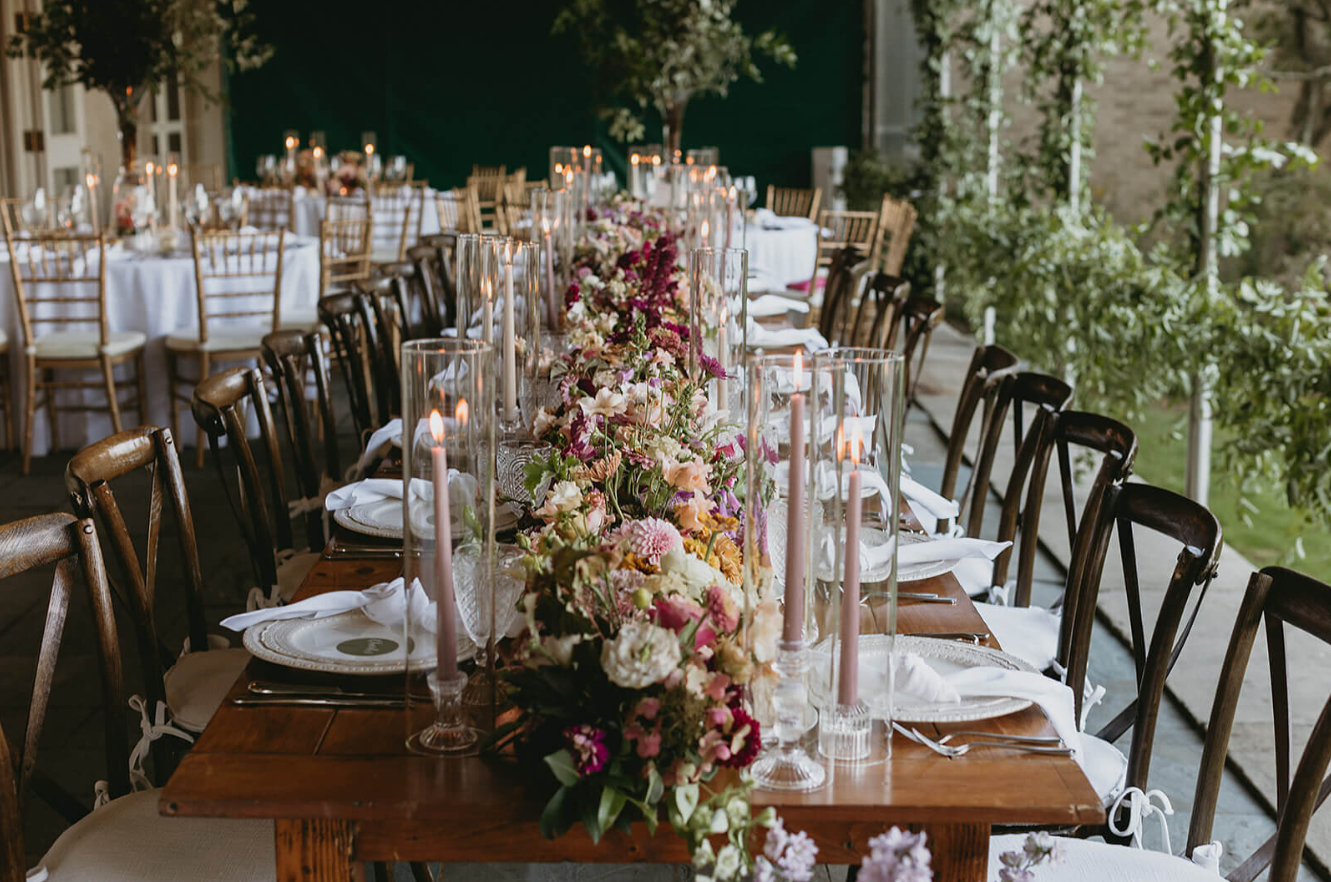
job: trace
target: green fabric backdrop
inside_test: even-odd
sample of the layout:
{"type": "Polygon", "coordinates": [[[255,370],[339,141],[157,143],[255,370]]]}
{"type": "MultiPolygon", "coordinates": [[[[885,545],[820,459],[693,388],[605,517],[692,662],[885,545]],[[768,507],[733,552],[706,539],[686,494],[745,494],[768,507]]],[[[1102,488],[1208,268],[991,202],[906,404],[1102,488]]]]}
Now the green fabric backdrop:
{"type": "MultiPolygon", "coordinates": [[[[528,167],[530,180],[546,177],[549,145],[594,143],[623,178],[624,146],[610,139],[594,112],[596,91],[589,72],[574,58],[571,39],[549,35],[557,4],[550,2],[436,2],[324,0],[312,5],[284,0],[252,0],[262,35],[277,51],[265,68],[230,77],[232,175],[252,179],[257,155],[280,152],[284,130],[325,130],[331,151],[358,146],[362,131],[375,131],[383,155],[403,154],[416,164],[416,176],[439,186],[461,186],[473,163],[528,167]]],[[[739,16],[753,32],[775,25],[791,41],[800,59],[794,71],[764,62],[765,83],[739,82],[726,100],[710,97],[691,101],[684,123],[684,146],[717,146],[731,174],[753,174],[760,184],[809,185],[811,147],[859,144],[862,70],[862,6],[850,0],[749,0],[738,5],[739,16]]],[[[659,124],[651,120],[647,140],[660,141],[659,124]]]]}

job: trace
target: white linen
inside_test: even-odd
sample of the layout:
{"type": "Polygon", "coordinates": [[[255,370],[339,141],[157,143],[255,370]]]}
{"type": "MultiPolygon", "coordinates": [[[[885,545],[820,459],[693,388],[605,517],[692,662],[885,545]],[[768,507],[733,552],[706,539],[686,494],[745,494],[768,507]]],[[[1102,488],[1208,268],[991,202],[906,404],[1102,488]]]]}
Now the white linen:
{"type": "MultiPolygon", "coordinates": [[[[1193,862],[1174,855],[1093,841],[1060,837],[1058,841],[1060,860],[1054,864],[1043,864],[1034,870],[1034,877],[1042,882],[1154,882],[1217,882],[1220,873],[1205,868],[1197,855],[1206,845],[1195,850],[1193,862]]],[[[989,844],[989,861],[986,879],[997,879],[1002,868],[1001,857],[1002,853],[1022,850],[1026,834],[1009,834],[991,837],[989,844]]]]}
{"type": "Polygon", "coordinates": [[[955,519],[959,513],[959,504],[955,501],[947,499],[918,482],[903,472],[900,478],[900,490],[912,512],[926,532],[932,534],[937,531],[937,520],[942,519],[955,519]]]}
{"type": "Polygon", "coordinates": [[[765,294],[757,298],[750,300],[747,310],[748,317],[759,318],[783,316],[790,312],[809,313],[810,307],[807,301],[784,296],[777,294],[765,294]]]}
{"type": "Polygon", "coordinates": [[[1047,670],[1056,658],[1059,640],[1060,617],[1046,609],[1038,607],[1013,607],[984,603],[975,603],[976,609],[984,620],[992,635],[1006,651],[1026,661],[1038,670],[1047,670]]]}
{"type": "MultiPolygon", "coordinates": [[[[198,315],[194,266],[190,252],[178,251],[166,256],[138,254],[119,247],[107,248],[106,298],[108,329],[113,334],[145,334],[148,341],[144,356],[148,406],[143,423],[162,426],[169,425],[170,402],[167,379],[165,337],[183,328],[197,327],[198,315]]],[[[284,254],[281,299],[283,312],[313,309],[318,297],[319,263],[317,241],[287,234],[284,254]]],[[[10,337],[10,392],[20,422],[22,417],[27,364],[22,345],[17,305],[5,247],[0,249],[0,328],[10,337]]],[[[62,412],[59,416],[60,441],[66,449],[79,448],[113,433],[109,412],[62,412]]],[[[105,407],[105,391],[97,390],[61,390],[58,394],[61,405],[79,403],[105,407]]],[[[47,414],[40,410],[34,422],[32,453],[36,456],[46,455],[50,444],[47,414]]],[[[182,438],[176,441],[193,444],[196,434],[186,406],[182,422],[182,438]]],[[[136,410],[122,408],[123,424],[129,426],[139,424],[136,410]]],[[[258,280],[234,279],[232,288],[240,290],[242,284],[260,285],[258,280]]],[[[82,373],[82,379],[98,380],[101,372],[82,373]]],[[[117,376],[130,376],[128,367],[117,368],[117,376]]],[[[80,375],[69,373],[62,379],[77,379],[80,375]]],[[[248,301],[239,298],[233,305],[238,307],[248,301]]],[[[53,329],[48,325],[37,328],[39,332],[53,329]]],[[[232,365],[214,365],[215,371],[232,365]]]]}
{"type": "MultiPolygon", "coordinates": [[[[352,507],[393,499],[403,499],[403,482],[399,479],[371,478],[345,485],[330,492],[325,499],[325,508],[329,511],[335,511],[352,507]]],[[[433,500],[433,487],[430,481],[420,478],[412,478],[412,494],[417,498],[425,500],[433,500]]],[[[454,475],[460,474],[450,468],[450,492],[454,475]]]]}
{"type": "MultiPolygon", "coordinates": [[[[818,237],[814,226],[806,218],[805,225],[790,229],[763,229],[760,225],[750,222],[746,227],[744,244],[749,253],[749,266],[752,271],[760,271],[762,275],[774,282],[773,290],[782,290],[789,284],[808,281],[813,272],[818,250],[818,237]]],[[[750,291],[764,290],[750,284],[750,291]]]]}
{"type": "Polygon", "coordinates": [[[768,329],[751,320],[748,325],[746,337],[748,348],[780,348],[802,346],[809,351],[827,348],[829,344],[816,328],[790,328],[768,329]]]}
{"type": "Polygon", "coordinates": [[[804,216],[783,216],[775,214],[772,210],[765,208],[756,208],[754,212],[754,224],[759,228],[769,230],[784,230],[810,228],[814,226],[814,221],[804,216]]]}
{"type": "MultiPolygon", "coordinates": [[[[297,235],[318,238],[320,231],[320,222],[325,218],[327,201],[325,196],[314,190],[298,187],[293,191],[292,206],[294,217],[292,228],[297,235]]],[[[432,235],[441,232],[438,216],[434,189],[427,188],[424,195],[421,228],[421,235],[432,235]]],[[[255,188],[246,188],[251,199],[255,198],[255,188]]],[[[415,225],[414,215],[411,224],[415,225]]]]}
{"type": "Polygon", "coordinates": [[[901,545],[898,556],[898,564],[914,565],[927,562],[974,558],[992,560],[1012,543],[1007,541],[1001,542],[962,537],[934,538],[930,541],[901,545]]]}
{"type": "Polygon", "coordinates": [[[1066,685],[1037,673],[1010,670],[994,667],[974,667],[949,675],[945,681],[963,697],[1013,697],[1029,700],[1040,708],[1049,720],[1056,733],[1074,753],[1074,757],[1080,762],[1082,757],[1081,733],[1076,723],[1072,691],[1066,685]]]}
{"type": "Polygon", "coordinates": [[[901,653],[893,655],[893,696],[908,696],[913,702],[922,704],[955,703],[960,701],[961,695],[938,672],[915,653],[901,653]]]}
{"type": "Polygon", "coordinates": [[[400,577],[390,582],[380,583],[361,591],[344,590],[321,593],[293,604],[256,610],[231,616],[221,621],[222,626],[238,632],[264,622],[294,619],[321,619],[360,608],[370,620],[390,627],[400,627],[409,608],[411,620],[418,623],[432,633],[434,629],[433,601],[429,599],[419,581],[414,579],[410,591],[404,596],[404,580],[400,577]]]}

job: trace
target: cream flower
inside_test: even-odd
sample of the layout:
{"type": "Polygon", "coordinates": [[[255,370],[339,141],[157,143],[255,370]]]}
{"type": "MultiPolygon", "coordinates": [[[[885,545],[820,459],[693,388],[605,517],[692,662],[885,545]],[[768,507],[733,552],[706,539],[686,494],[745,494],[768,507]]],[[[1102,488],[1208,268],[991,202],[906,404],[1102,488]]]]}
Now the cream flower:
{"type": "Polygon", "coordinates": [[[711,470],[710,464],[695,460],[682,463],[672,461],[663,463],[663,473],[666,481],[684,492],[709,493],[711,488],[708,482],[711,470]]]}
{"type": "Polygon", "coordinates": [[[710,586],[715,585],[730,588],[730,583],[722,573],[707,563],[681,548],[668,550],[661,558],[660,567],[661,572],[674,577],[678,584],[683,586],[687,595],[696,601],[700,601],[705,597],[706,591],[710,586]]]}
{"type": "Polygon", "coordinates": [[[648,622],[632,621],[625,624],[617,635],[602,645],[601,664],[611,682],[626,689],[643,689],[666,678],[679,666],[682,657],[678,639],[673,633],[648,622]]]}
{"type": "Polygon", "coordinates": [[[553,485],[547,495],[546,507],[556,513],[571,511],[579,506],[583,500],[583,496],[577,484],[571,481],[560,481],[553,485]]]}
{"type": "Polygon", "coordinates": [[[783,624],[782,614],[775,599],[769,598],[759,603],[754,612],[753,635],[754,642],[753,651],[755,659],[760,663],[765,663],[775,659],[783,624]]]}
{"type": "Polygon", "coordinates": [[[624,413],[627,409],[628,403],[625,395],[610,388],[601,388],[597,393],[595,398],[585,397],[580,400],[579,404],[584,414],[589,416],[600,415],[608,418],[612,416],[624,413]]]}
{"type": "Polygon", "coordinates": [[[695,493],[684,501],[676,505],[674,509],[674,514],[681,528],[689,532],[701,529],[705,526],[701,521],[701,515],[707,512],[710,508],[710,503],[700,494],[695,493]]]}
{"type": "Polygon", "coordinates": [[[533,434],[538,438],[542,437],[558,423],[558,417],[556,413],[549,408],[542,406],[533,420],[533,434]]]}
{"type": "Polygon", "coordinates": [[[542,637],[542,646],[557,666],[566,667],[571,663],[574,647],[582,641],[584,635],[578,634],[571,634],[559,638],[548,636],[542,637]]]}

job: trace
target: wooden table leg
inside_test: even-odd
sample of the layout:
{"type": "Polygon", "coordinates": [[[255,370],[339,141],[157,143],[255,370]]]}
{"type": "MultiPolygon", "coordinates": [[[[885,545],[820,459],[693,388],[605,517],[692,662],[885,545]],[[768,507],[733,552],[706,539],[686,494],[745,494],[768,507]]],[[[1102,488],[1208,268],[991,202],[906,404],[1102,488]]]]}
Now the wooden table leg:
{"type": "Polygon", "coordinates": [[[353,824],[334,820],[280,819],[275,822],[276,836],[276,882],[299,882],[306,879],[312,882],[364,882],[364,865],[352,860],[355,832],[353,824]]]}
{"type": "Polygon", "coordinates": [[[935,882],[984,882],[987,878],[990,831],[989,824],[930,824],[925,827],[929,835],[927,844],[931,851],[931,863],[935,882]]]}

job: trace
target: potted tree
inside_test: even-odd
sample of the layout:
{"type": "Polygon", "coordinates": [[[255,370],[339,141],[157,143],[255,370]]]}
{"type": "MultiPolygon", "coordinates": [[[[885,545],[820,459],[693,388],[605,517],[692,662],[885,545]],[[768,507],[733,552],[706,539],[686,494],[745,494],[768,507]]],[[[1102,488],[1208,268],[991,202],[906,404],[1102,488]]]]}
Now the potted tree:
{"type": "Polygon", "coordinates": [[[44,88],[52,89],[69,83],[105,92],[116,109],[123,167],[131,171],[135,166],[139,106],[146,91],[169,79],[177,79],[184,89],[216,99],[200,81],[200,75],[221,59],[234,71],[258,67],[271,56],[271,48],[261,44],[249,28],[253,17],[246,10],[246,0],[95,0],[46,0],[40,13],[28,19],[21,32],[12,37],[5,51],[12,57],[31,57],[45,64],[44,88]]]}
{"type": "Polygon", "coordinates": [[[599,82],[614,84],[611,97],[624,103],[603,107],[600,113],[611,122],[611,135],[622,140],[640,140],[645,128],[640,114],[654,107],[663,120],[663,141],[672,156],[679,148],[685,109],[692,98],[710,94],[725,97],[731,85],[742,77],[763,81],[754,55],[762,54],[792,68],[797,58],[789,43],[770,29],[755,37],[748,35],[733,16],[736,0],[574,0],[556,16],[554,33],[573,32],[577,37],[582,55],[595,72],[599,82]]]}

